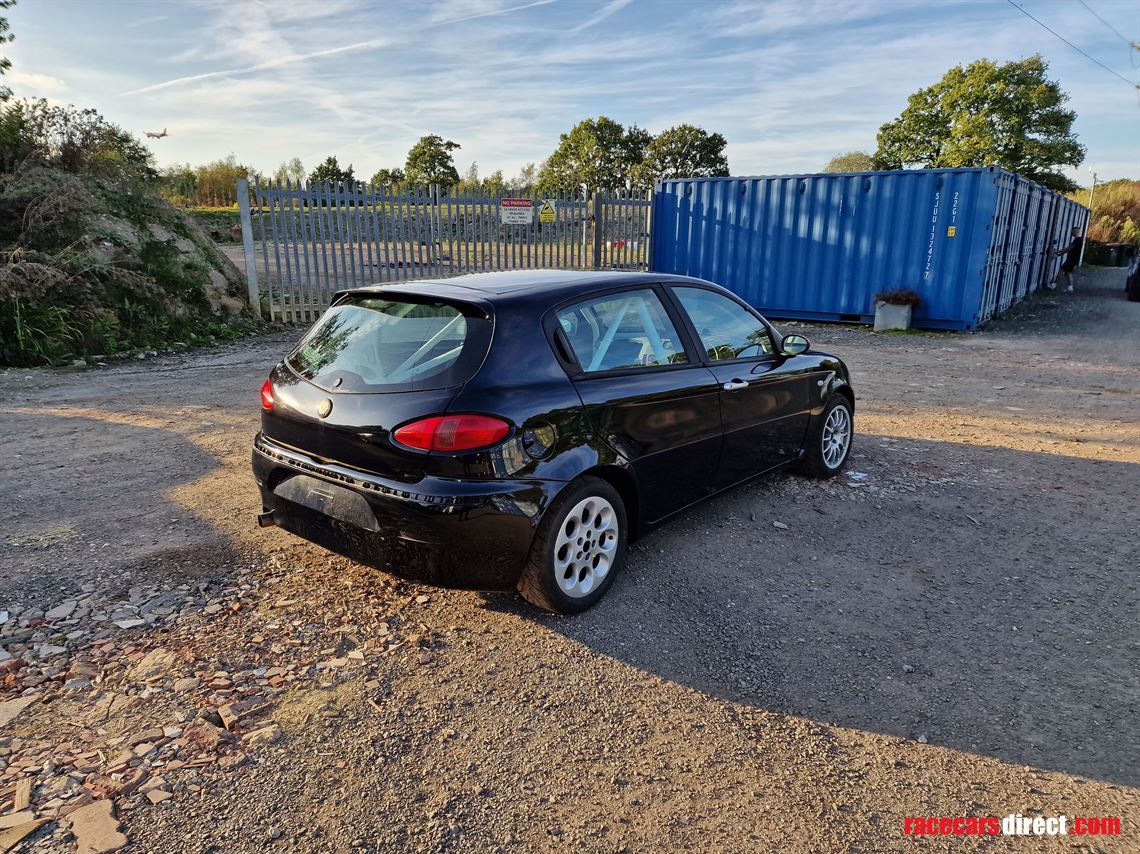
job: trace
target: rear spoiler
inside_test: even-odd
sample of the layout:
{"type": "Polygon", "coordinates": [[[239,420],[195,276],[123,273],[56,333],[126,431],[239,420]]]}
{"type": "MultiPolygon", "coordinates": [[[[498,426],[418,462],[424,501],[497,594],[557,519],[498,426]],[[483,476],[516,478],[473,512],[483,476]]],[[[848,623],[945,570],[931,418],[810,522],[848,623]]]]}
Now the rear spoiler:
{"type": "Polygon", "coordinates": [[[332,296],[330,303],[330,308],[336,305],[345,298],[353,295],[360,296],[372,294],[380,295],[390,294],[395,298],[409,298],[412,302],[423,301],[425,297],[432,298],[442,302],[454,305],[462,310],[462,305],[475,309],[488,319],[493,317],[493,311],[490,304],[482,299],[467,299],[448,296],[436,296],[399,290],[398,284],[387,284],[363,288],[356,288],[337,290],[332,296]]]}

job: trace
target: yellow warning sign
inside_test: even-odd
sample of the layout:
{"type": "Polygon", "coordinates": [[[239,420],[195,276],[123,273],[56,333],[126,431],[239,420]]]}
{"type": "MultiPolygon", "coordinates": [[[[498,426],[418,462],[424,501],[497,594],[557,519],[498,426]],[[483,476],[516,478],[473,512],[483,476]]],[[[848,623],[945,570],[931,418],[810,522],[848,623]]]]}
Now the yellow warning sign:
{"type": "Polygon", "coordinates": [[[948,226],[947,231],[947,237],[952,238],[956,236],[956,226],[948,226]]]}
{"type": "Polygon", "coordinates": [[[539,212],[539,216],[540,222],[549,223],[556,221],[556,214],[554,205],[551,200],[544,200],[539,212]]]}

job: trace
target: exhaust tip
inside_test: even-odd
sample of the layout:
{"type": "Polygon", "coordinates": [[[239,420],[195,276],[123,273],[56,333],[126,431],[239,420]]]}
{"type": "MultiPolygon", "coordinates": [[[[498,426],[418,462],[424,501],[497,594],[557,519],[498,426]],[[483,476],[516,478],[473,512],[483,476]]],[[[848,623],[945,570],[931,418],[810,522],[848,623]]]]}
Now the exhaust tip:
{"type": "Polygon", "coordinates": [[[257,523],[260,528],[266,528],[273,527],[276,525],[272,511],[264,512],[257,515],[257,523]]]}

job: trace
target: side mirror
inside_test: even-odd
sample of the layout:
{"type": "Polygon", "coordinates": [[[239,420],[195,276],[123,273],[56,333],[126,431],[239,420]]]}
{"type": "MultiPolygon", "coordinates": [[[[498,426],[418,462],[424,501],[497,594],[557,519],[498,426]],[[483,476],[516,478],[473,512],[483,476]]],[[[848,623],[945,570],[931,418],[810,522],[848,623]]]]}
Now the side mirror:
{"type": "Polygon", "coordinates": [[[794,356],[802,354],[810,348],[810,342],[804,336],[793,334],[785,336],[782,340],[781,354],[785,356],[794,356]]]}

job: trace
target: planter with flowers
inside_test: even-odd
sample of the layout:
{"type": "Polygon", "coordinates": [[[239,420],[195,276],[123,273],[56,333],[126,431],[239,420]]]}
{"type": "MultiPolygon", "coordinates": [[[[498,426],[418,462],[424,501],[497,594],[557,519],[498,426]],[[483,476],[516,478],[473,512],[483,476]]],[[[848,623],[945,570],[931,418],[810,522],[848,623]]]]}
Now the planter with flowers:
{"type": "Polygon", "coordinates": [[[913,309],[921,303],[921,297],[914,291],[909,289],[901,288],[877,293],[874,298],[875,312],[874,331],[905,330],[910,328],[913,309]]]}

